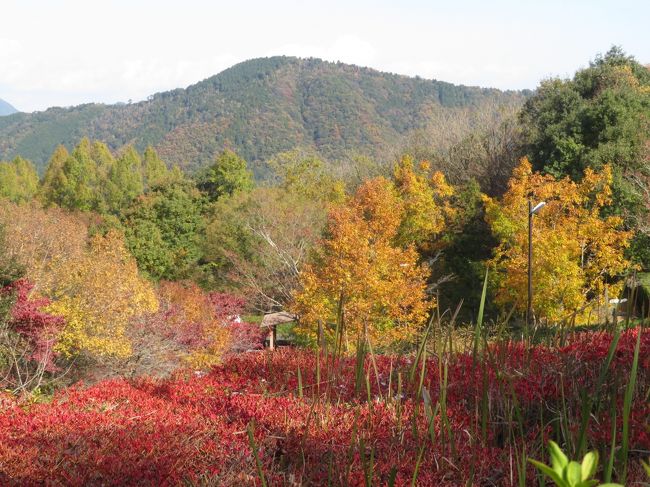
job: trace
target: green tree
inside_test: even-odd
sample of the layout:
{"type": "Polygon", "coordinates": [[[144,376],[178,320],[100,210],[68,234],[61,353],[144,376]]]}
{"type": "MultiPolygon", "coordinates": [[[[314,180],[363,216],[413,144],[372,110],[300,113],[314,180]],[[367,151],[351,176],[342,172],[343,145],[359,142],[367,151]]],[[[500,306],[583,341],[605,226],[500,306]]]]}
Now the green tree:
{"type": "Polygon", "coordinates": [[[254,185],[252,172],[247,169],[246,161],[230,150],[226,149],[218,156],[213,164],[199,177],[198,186],[208,197],[212,202],[223,196],[231,195],[239,191],[248,191],[252,189],[254,185]]]}
{"type": "Polygon", "coordinates": [[[12,162],[0,162],[0,197],[5,197],[14,202],[22,202],[32,200],[38,189],[39,180],[34,166],[28,161],[20,157],[16,157],[12,162]]]}
{"type": "Polygon", "coordinates": [[[141,270],[154,279],[166,279],[171,280],[189,277],[194,270],[201,256],[201,242],[203,238],[205,225],[202,215],[203,199],[200,193],[187,181],[173,181],[155,188],[145,195],[138,197],[123,215],[127,246],[136,259],[141,270]]]}
{"type": "Polygon", "coordinates": [[[47,169],[42,192],[46,205],[56,205],[71,210],[90,211],[100,209],[101,197],[98,191],[98,167],[92,156],[92,145],[88,139],[84,137],[67,158],[63,159],[64,152],[60,149],[56,150],[47,169]]]}
{"type": "MultiPolygon", "coordinates": [[[[637,231],[637,238],[647,238],[650,229],[647,224],[650,205],[650,124],[648,116],[650,112],[650,71],[615,46],[603,56],[598,56],[587,69],[579,70],[571,80],[551,79],[543,82],[533,97],[525,104],[521,117],[525,129],[526,151],[534,167],[557,178],[567,176],[580,182],[586,169],[601,170],[605,164],[611,164],[613,171],[613,199],[612,212],[625,218],[626,226],[637,231]]],[[[635,258],[650,267],[648,256],[637,254],[635,258]]],[[[640,247],[632,244],[632,249],[640,247]]]]}
{"type": "Polygon", "coordinates": [[[105,143],[84,138],[80,142],[70,154],[63,146],[58,146],[51,157],[39,190],[39,199],[47,206],[56,205],[70,210],[93,211],[106,216],[117,217],[140,195],[148,188],[172,180],[179,181],[185,178],[180,174],[168,171],[153,149],[147,148],[144,154],[144,161],[133,146],[128,146],[122,150],[119,156],[115,157],[105,143]]]}
{"type": "Polygon", "coordinates": [[[169,171],[166,165],[159,157],[156,151],[151,146],[147,146],[143,155],[143,165],[142,163],[144,188],[147,190],[163,183],[169,178],[169,171]]]}
{"type": "Polygon", "coordinates": [[[67,179],[64,173],[64,165],[66,161],[70,156],[69,151],[62,145],[57,146],[49,160],[41,185],[38,196],[42,203],[48,206],[55,204],[62,198],[61,191],[65,184],[67,179]]]}
{"type": "Polygon", "coordinates": [[[311,200],[318,201],[339,202],[344,199],[344,183],[331,174],[324,161],[312,152],[295,149],[277,155],[268,161],[268,165],[273,172],[275,185],[286,191],[299,194],[311,200]]]}
{"type": "Polygon", "coordinates": [[[136,150],[130,145],[119,158],[115,162],[110,169],[108,176],[106,196],[107,209],[113,213],[117,213],[128,206],[136,197],[142,194],[144,190],[144,186],[142,174],[142,162],[136,150]]]}
{"type": "MultiPolygon", "coordinates": [[[[460,186],[456,186],[451,205],[455,210],[455,215],[450,221],[445,233],[441,238],[444,249],[433,266],[432,274],[439,284],[440,309],[453,309],[463,300],[461,313],[468,321],[476,318],[481,300],[481,287],[475,284],[481,282],[485,274],[485,262],[491,257],[494,249],[498,243],[485,220],[485,206],[479,184],[474,179],[468,183],[460,186]]],[[[485,314],[496,311],[492,299],[487,299],[485,314]]]]}
{"type": "Polygon", "coordinates": [[[115,163],[115,158],[108,147],[104,142],[97,141],[93,141],[90,150],[91,157],[96,164],[98,169],[98,177],[100,181],[107,180],[112,169],[115,163]]]}

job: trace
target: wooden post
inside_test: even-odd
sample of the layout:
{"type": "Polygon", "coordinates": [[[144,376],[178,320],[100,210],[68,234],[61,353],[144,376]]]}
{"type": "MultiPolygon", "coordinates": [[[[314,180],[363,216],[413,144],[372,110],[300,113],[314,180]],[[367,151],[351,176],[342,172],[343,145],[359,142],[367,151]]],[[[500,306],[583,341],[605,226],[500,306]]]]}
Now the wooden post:
{"type": "Polygon", "coordinates": [[[608,287],[606,283],[605,285],[605,298],[604,296],[605,302],[605,311],[604,316],[605,314],[605,327],[609,326],[609,308],[610,304],[609,302],[608,287]]]}
{"type": "Polygon", "coordinates": [[[269,327],[269,349],[274,351],[275,347],[276,335],[276,327],[277,326],[273,325],[269,327]]]}
{"type": "Polygon", "coordinates": [[[528,277],[527,307],[526,318],[526,324],[527,332],[533,320],[532,302],[533,298],[532,268],[533,249],[532,238],[532,229],[533,221],[532,202],[529,198],[528,203],[528,277]]]}

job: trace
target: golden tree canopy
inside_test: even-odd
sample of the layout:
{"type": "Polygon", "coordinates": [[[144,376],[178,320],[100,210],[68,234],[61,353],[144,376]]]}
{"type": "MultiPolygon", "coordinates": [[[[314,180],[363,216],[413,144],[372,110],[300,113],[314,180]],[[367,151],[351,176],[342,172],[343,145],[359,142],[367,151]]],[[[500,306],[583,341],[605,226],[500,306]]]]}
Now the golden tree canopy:
{"type": "MultiPolygon", "coordinates": [[[[506,192],[501,201],[485,197],[487,220],[500,243],[491,262],[500,271],[497,284],[497,301],[503,306],[513,306],[520,311],[525,311],[527,290],[528,222],[528,199],[532,200],[534,204],[543,201],[548,204],[534,216],[533,234],[534,250],[533,265],[534,297],[533,306],[536,314],[553,322],[566,318],[575,312],[578,320],[587,318],[586,305],[602,298],[607,283],[612,282],[631,266],[624,254],[632,234],[621,229],[622,219],[616,216],[603,216],[603,209],[611,203],[612,172],[608,165],[599,173],[587,169],[581,182],[577,183],[567,178],[557,180],[551,176],[532,172],[531,164],[524,158],[514,172],[506,192]]],[[[610,295],[615,295],[621,285],[610,284],[610,295]]]]}
{"type": "Polygon", "coordinates": [[[157,311],[158,303],[151,284],[139,276],[136,263],[125,247],[121,236],[113,231],[104,236],[98,235],[92,238],[87,252],[80,258],[67,264],[65,268],[59,269],[57,279],[45,292],[53,301],[47,310],[52,314],[62,316],[66,319],[66,325],[59,338],[57,347],[61,352],[69,354],[79,351],[83,351],[98,356],[108,356],[125,357],[131,353],[130,343],[126,335],[127,326],[132,318],[140,314],[157,311]]]}
{"type": "Polygon", "coordinates": [[[156,311],[158,304],[151,284],[140,277],[135,260],[127,250],[120,234],[112,232],[105,236],[97,235],[89,239],[88,226],[83,217],[55,208],[44,209],[33,204],[21,205],[0,201],[0,222],[6,230],[5,251],[25,267],[26,277],[35,285],[34,291],[51,299],[48,312],[65,318],[66,324],[58,339],[57,349],[66,354],[84,352],[96,356],[127,356],[130,352],[130,345],[125,333],[130,320],[136,315],[156,311]]]}
{"type": "Polygon", "coordinates": [[[430,166],[425,160],[416,166],[411,156],[404,156],[397,165],[394,172],[394,179],[396,187],[403,202],[404,213],[400,223],[399,240],[402,244],[414,243],[419,247],[426,247],[431,246],[437,236],[446,228],[448,220],[454,216],[455,212],[451,205],[450,200],[454,192],[452,187],[447,183],[443,174],[437,171],[429,175],[430,166]]]}
{"type": "Polygon", "coordinates": [[[366,332],[374,345],[389,345],[411,338],[424,322],[431,304],[425,293],[428,269],[418,263],[418,254],[412,246],[403,248],[396,241],[404,213],[404,204],[392,183],[384,178],[376,178],[363,184],[354,196],[344,204],[333,207],[329,214],[326,236],[317,250],[314,261],[303,270],[300,276],[302,289],[295,295],[294,310],[300,318],[300,332],[315,340],[318,323],[322,324],[326,337],[333,340],[337,322],[342,322],[348,344],[366,332]]]}

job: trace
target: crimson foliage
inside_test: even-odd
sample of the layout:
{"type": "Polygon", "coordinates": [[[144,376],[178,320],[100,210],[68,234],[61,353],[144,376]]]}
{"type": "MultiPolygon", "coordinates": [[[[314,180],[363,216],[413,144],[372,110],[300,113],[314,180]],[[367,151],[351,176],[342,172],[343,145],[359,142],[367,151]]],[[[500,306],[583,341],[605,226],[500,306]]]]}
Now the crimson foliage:
{"type": "MultiPolygon", "coordinates": [[[[564,348],[526,347],[511,342],[491,346],[480,363],[466,353],[449,357],[446,409],[447,426],[439,411],[430,425],[414,385],[406,380],[411,366],[407,359],[381,356],[365,364],[371,393],[355,391],[355,360],[321,357],[321,384],[317,384],[316,353],[296,350],[234,355],[205,375],[186,373],[164,381],[148,379],[107,381],[85,389],[80,386],[61,391],[51,403],[26,406],[7,399],[0,401],[0,480],[3,484],[128,485],[170,485],[182,483],[225,485],[260,485],[246,431],[249,424],[255,423],[255,444],[269,485],[323,485],[364,485],[370,475],[376,484],[385,485],[392,474],[396,485],[409,485],[420,453],[418,485],[462,485],[472,477],[475,485],[517,485],[517,456],[524,446],[532,457],[566,425],[566,435],[578,430],[582,393],[593,392],[612,337],[606,333],[575,335],[564,348]],[[480,437],[476,413],[484,399],[490,405],[485,438],[480,437]],[[565,425],[555,424],[560,410],[566,411],[565,425]],[[520,413],[517,421],[508,411],[516,405],[520,413]]],[[[639,456],[650,449],[647,421],[650,408],[644,397],[649,386],[650,332],[642,334],[638,381],[630,421],[630,451],[639,456]]],[[[617,438],[622,438],[621,403],[638,330],[622,334],[608,375],[600,394],[610,396],[617,410],[617,438]]],[[[609,404],[595,413],[587,428],[588,446],[607,452],[612,428],[609,404]]],[[[433,404],[441,397],[439,363],[429,359],[423,382],[433,404]]],[[[630,482],[641,478],[636,456],[631,461],[630,482]]],[[[529,468],[527,481],[535,477],[529,468]]]]}
{"type": "MultiPolygon", "coordinates": [[[[6,286],[0,288],[0,299],[13,300],[7,321],[5,331],[14,334],[14,341],[8,337],[1,342],[6,346],[10,344],[13,349],[10,353],[17,354],[22,361],[30,361],[40,365],[47,371],[54,372],[56,368],[54,360],[57,354],[53,349],[57,334],[65,324],[63,318],[51,315],[40,310],[51,303],[47,298],[32,298],[31,293],[34,286],[25,279],[20,279],[6,286]]],[[[20,366],[15,363],[14,367],[20,366]]]]}

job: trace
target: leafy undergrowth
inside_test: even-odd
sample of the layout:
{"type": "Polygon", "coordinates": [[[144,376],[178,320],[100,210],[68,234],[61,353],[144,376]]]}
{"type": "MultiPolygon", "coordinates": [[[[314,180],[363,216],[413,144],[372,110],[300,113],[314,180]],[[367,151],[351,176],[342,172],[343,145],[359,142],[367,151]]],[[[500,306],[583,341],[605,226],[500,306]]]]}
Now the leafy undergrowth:
{"type": "MultiPolygon", "coordinates": [[[[263,476],[268,485],[410,485],[417,473],[417,485],[536,485],[533,467],[526,464],[526,456],[542,458],[546,442],[553,438],[572,453],[579,453],[581,419],[587,393],[593,395],[583,448],[600,450],[600,458],[608,458],[614,430],[617,445],[623,437],[624,400],[638,329],[622,334],[606,376],[601,375],[612,337],[605,333],[575,335],[564,348],[528,347],[510,343],[493,345],[482,353],[480,362],[468,353],[412,365],[408,358],[368,357],[362,372],[352,359],[335,360],[312,351],[292,350],[240,354],[206,374],[188,372],[167,380],[109,380],[85,389],[82,385],[59,392],[50,403],[23,403],[11,397],[0,397],[0,485],[261,485],[263,476]],[[258,452],[263,474],[257,471],[253,448],[258,452]],[[254,428],[254,442],[249,442],[248,429],[254,428]],[[614,409],[618,423],[611,427],[614,409]]],[[[650,441],[647,428],[650,357],[650,332],[641,334],[637,380],[629,420],[628,486],[642,480],[640,460],[648,456],[650,441]]],[[[614,458],[614,476],[619,475],[625,459],[614,458]]]]}

